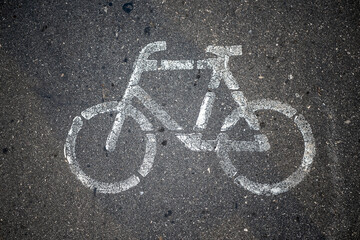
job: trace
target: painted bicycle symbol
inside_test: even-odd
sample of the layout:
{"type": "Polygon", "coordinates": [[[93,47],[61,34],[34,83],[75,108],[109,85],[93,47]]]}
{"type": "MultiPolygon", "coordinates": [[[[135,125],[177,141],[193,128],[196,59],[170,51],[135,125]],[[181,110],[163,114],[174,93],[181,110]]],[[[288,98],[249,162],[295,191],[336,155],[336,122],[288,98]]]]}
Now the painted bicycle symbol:
{"type": "Polygon", "coordinates": [[[167,130],[175,132],[176,137],[183,143],[185,147],[193,151],[215,152],[220,161],[220,165],[226,174],[233,179],[236,184],[256,194],[276,195],[287,191],[301,182],[310,170],[315,154],[315,143],[310,125],[301,114],[297,114],[296,110],[287,104],[282,102],[264,99],[248,101],[239,87],[228,66],[230,56],[237,56],[242,55],[242,45],[228,46],[208,46],[206,52],[214,54],[216,57],[196,61],[192,60],[161,60],[159,67],[158,61],[148,59],[152,53],[166,50],[166,41],[157,41],[149,44],[142,49],[135,63],[131,77],[122,100],[118,101],[105,102],[91,107],[81,112],[81,116],[76,116],[68,133],[64,149],[71,170],[85,187],[96,188],[99,193],[118,193],[136,186],[140,182],[140,178],[148,175],[152,168],[156,153],[156,138],[152,124],[144,114],[132,105],[132,99],[137,98],[167,130]],[[240,119],[245,119],[249,127],[254,130],[260,130],[260,126],[255,112],[259,110],[270,110],[278,112],[293,120],[302,134],[304,145],[304,152],[300,166],[292,174],[282,181],[273,184],[259,183],[237,174],[238,170],[233,164],[229,156],[230,151],[239,152],[243,151],[256,152],[262,152],[270,150],[270,145],[266,136],[262,134],[254,135],[254,141],[241,141],[230,139],[226,132],[232,129],[240,119]],[[95,180],[83,172],[76,158],[76,142],[77,136],[83,125],[83,119],[88,120],[99,114],[107,113],[115,111],[116,117],[111,130],[107,138],[105,147],[109,151],[114,151],[125,119],[129,117],[134,119],[146,136],[146,148],[143,161],[136,173],[121,181],[113,183],[108,183],[95,180]],[[144,89],[139,86],[140,79],[143,72],[151,71],[189,70],[192,69],[212,69],[212,76],[208,85],[209,90],[205,95],[202,102],[193,133],[185,133],[183,128],[157,103],[153,99],[144,89]],[[214,91],[219,85],[222,80],[231,92],[232,99],[237,103],[237,107],[226,117],[222,125],[221,131],[215,140],[202,140],[202,132],[206,129],[212,110],[216,96],[214,91]]]}

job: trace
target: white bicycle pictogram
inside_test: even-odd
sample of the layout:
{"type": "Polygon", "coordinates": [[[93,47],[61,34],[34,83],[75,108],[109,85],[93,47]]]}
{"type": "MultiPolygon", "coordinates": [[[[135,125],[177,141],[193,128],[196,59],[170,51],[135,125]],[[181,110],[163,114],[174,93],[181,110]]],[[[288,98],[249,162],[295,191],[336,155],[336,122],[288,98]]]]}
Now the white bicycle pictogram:
{"type": "Polygon", "coordinates": [[[297,114],[296,110],[288,104],[277,101],[264,99],[248,101],[239,87],[228,66],[230,56],[242,56],[242,45],[228,46],[208,46],[206,52],[216,55],[216,57],[200,60],[161,60],[159,67],[158,61],[148,59],[152,53],[166,50],[166,41],[157,41],[149,44],[142,49],[134,65],[133,71],[121,102],[115,101],[105,102],[91,107],[81,112],[81,115],[74,118],[65,143],[64,151],[71,170],[85,187],[96,188],[99,193],[118,193],[136,186],[140,182],[140,178],[148,175],[152,168],[156,153],[156,138],[153,125],[143,113],[132,106],[132,98],[137,98],[168,131],[173,131],[178,139],[191,151],[215,152],[220,161],[221,167],[227,175],[233,179],[236,184],[256,194],[276,195],[287,191],[301,182],[308,173],[316,152],[314,139],[310,125],[301,114],[297,114]],[[300,165],[295,172],[282,181],[271,184],[254,182],[245,176],[239,175],[229,156],[230,151],[237,151],[264,152],[270,149],[268,138],[263,134],[254,135],[254,141],[240,141],[230,139],[226,131],[230,131],[241,118],[245,119],[249,127],[254,130],[260,130],[259,122],[255,113],[259,110],[270,110],[278,112],[293,120],[302,134],[304,145],[304,153],[300,165]],[[107,113],[115,112],[116,116],[111,130],[107,138],[105,147],[109,151],[114,151],[125,119],[129,117],[134,119],[146,136],[146,148],[143,161],[138,170],[128,178],[118,182],[110,183],[98,181],[85,174],[81,168],[76,158],[76,138],[83,125],[83,119],[88,120],[99,114],[107,113]],[[190,70],[193,69],[212,69],[212,76],[208,85],[209,90],[205,95],[202,102],[193,133],[185,133],[183,128],[157,103],[153,99],[144,89],[139,86],[142,72],[151,71],[190,70]],[[206,128],[216,96],[214,91],[219,85],[222,80],[231,92],[232,99],[237,103],[237,107],[225,118],[220,132],[215,140],[202,140],[202,133],[206,128]]]}

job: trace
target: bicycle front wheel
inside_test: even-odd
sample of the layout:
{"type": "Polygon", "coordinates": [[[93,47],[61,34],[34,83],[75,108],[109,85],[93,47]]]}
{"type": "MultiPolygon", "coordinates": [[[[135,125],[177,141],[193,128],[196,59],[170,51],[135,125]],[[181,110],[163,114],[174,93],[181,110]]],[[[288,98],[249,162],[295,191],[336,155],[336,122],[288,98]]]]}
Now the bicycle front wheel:
{"type": "MultiPolygon", "coordinates": [[[[98,181],[85,174],[76,158],[76,139],[83,126],[83,120],[89,120],[99,114],[111,112],[118,112],[119,103],[115,101],[98,104],[89,108],[82,112],[82,116],[76,116],[73,120],[72,125],[69,131],[64,147],[64,153],[71,170],[84,186],[93,189],[100,193],[118,193],[129,189],[136,186],[140,182],[139,173],[143,178],[149,173],[152,167],[156,153],[156,139],[155,134],[149,133],[146,134],[146,149],[143,161],[137,172],[126,179],[113,183],[98,181]]],[[[131,105],[126,106],[126,111],[122,112],[127,116],[122,116],[124,117],[131,116],[140,126],[141,130],[146,131],[152,130],[152,125],[145,116],[131,105]]]]}

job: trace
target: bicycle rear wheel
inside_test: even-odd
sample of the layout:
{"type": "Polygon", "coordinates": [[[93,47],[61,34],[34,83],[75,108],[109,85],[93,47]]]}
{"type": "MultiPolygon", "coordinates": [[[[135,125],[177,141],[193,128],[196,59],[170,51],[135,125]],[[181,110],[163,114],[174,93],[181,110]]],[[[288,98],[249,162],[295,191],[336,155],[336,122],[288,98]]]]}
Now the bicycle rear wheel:
{"type": "MultiPolygon", "coordinates": [[[[285,192],[299,184],[309,172],[314,157],[316,153],[315,142],[310,125],[301,114],[296,114],[296,110],[289,105],[276,101],[263,99],[249,102],[247,106],[248,111],[255,112],[261,110],[269,110],[278,112],[293,120],[300,131],[304,142],[304,154],[300,165],[295,172],[294,172],[284,180],[273,184],[260,183],[253,181],[242,175],[237,176],[237,168],[233,165],[228,152],[236,149],[230,149],[233,147],[228,147],[217,151],[217,155],[221,160],[221,166],[225,173],[231,177],[234,177],[234,182],[238,185],[258,195],[276,195],[285,192]]],[[[260,145],[262,140],[258,138],[259,143],[260,145]]],[[[232,146],[236,145],[234,140],[232,146]]]]}

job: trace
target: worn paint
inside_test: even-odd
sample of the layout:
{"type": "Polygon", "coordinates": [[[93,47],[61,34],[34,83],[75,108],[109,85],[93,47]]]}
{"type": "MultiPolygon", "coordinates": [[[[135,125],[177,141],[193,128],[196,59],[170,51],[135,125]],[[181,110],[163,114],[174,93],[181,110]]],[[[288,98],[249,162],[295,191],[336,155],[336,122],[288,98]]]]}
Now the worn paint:
{"type": "Polygon", "coordinates": [[[156,153],[156,137],[152,125],[144,114],[131,105],[132,99],[137,98],[153,115],[166,128],[171,131],[176,131],[177,138],[191,151],[206,152],[215,152],[219,159],[220,166],[229,177],[233,178],[235,183],[255,194],[276,195],[287,191],[301,182],[308,173],[316,153],[315,142],[310,125],[301,114],[296,115],[296,110],[287,104],[276,101],[264,99],[252,101],[248,101],[239,87],[229,68],[229,57],[242,55],[242,45],[228,46],[209,46],[206,51],[216,55],[216,57],[197,61],[196,65],[197,69],[212,69],[212,75],[208,87],[210,89],[216,89],[222,80],[231,92],[232,98],[238,105],[225,119],[218,137],[213,140],[204,140],[200,132],[205,130],[211,114],[216,95],[211,90],[205,94],[194,129],[197,133],[182,133],[183,128],[158,104],[154,101],[148,93],[139,86],[142,73],[148,71],[163,71],[186,70],[194,69],[195,61],[191,60],[162,60],[159,68],[156,60],[147,59],[152,53],[166,50],[166,42],[161,41],[148,44],[142,49],[134,65],[131,77],[123,98],[120,102],[113,101],[96,105],[85,110],[81,114],[86,121],[99,114],[110,112],[116,112],[115,120],[106,141],[106,149],[114,152],[125,118],[132,117],[146,135],[146,148],[143,161],[137,172],[126,179],[115,183],[106,183],[94,180],[83,172],[76,159],[75,149],[77,136],[83,125],[83,119],[79,116],[75,117],[67,137],[64,148],[65,154],[71,170],[84,185],[95,190],[100,193],[116,193],[127,190],[137,185],[141,181],[137,174],[143,177],[147,176],[152,169],[156,153]],[[266,136],[262,134],[254,135],[254,141],[241,141],[229,139],[225,131],[230,131],[240,119],[245,119],[250,128],[254,130],[261,130],[255,112],[260,110],[268,110],[278,112],[293,120],[300,131],[304,141],[304,153],[301,164],[298,169],[283,181],[272,184],[260,183],[249,180],[246,176],[237,176],[238,171],[229,157],[230,151],[267,152],[271,147],[266,136]]]}

